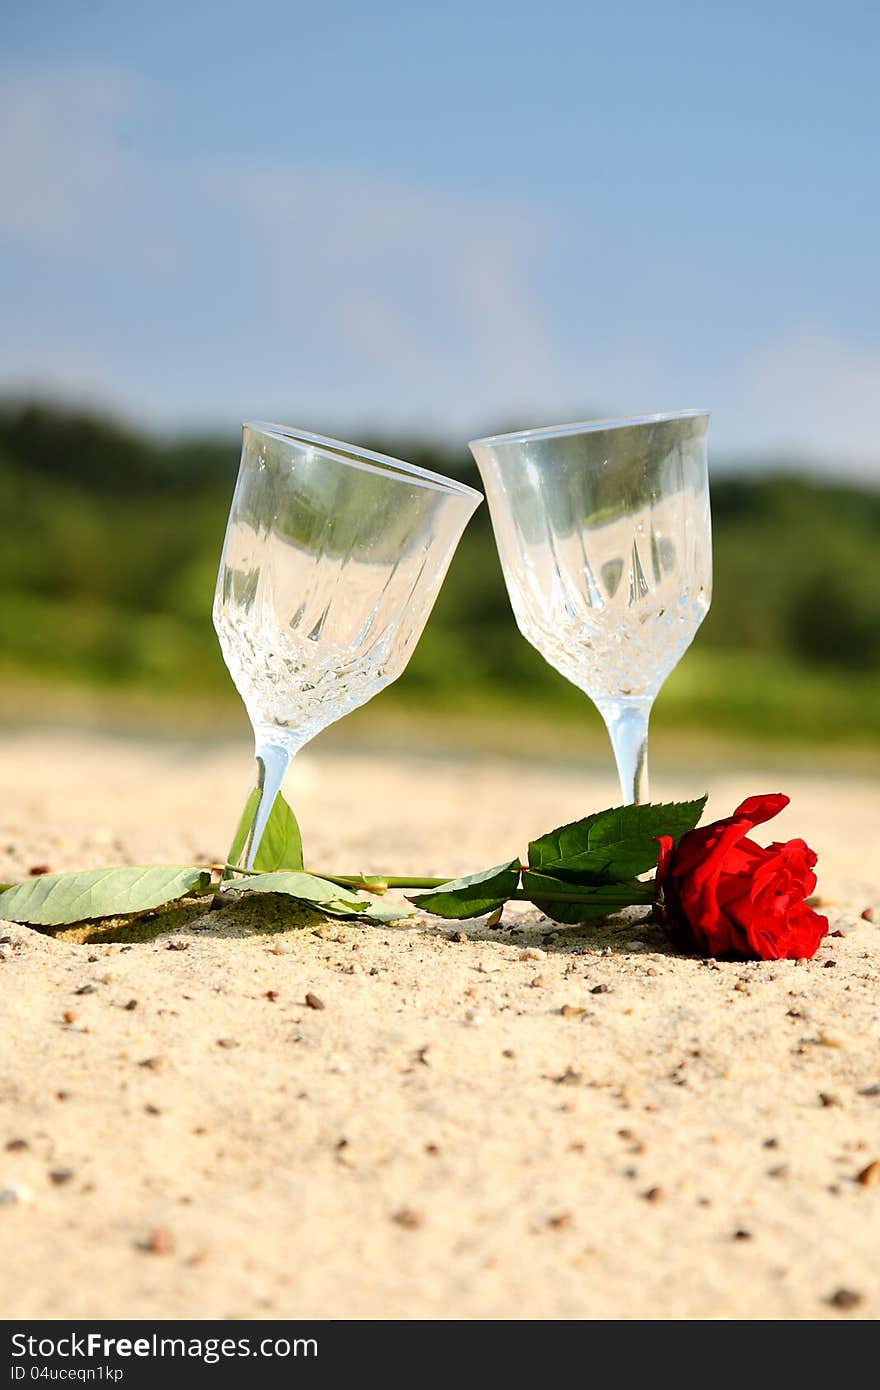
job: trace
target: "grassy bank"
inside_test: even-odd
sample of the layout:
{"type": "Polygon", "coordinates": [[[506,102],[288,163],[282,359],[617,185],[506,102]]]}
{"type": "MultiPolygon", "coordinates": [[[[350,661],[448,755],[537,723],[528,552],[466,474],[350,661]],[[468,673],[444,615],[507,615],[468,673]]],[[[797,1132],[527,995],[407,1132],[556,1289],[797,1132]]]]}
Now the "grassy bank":
{"type": "MultiPolygon", "coordinates": [[[[243,718],[209,623],[214,578],[237,461],[236,441],[155,441],[99,419],[33,406],[0,408],[0,712],[13,719],[19,709],[42,719],[58,709],[101,720],[116,710],[124,720],[235,729],[243,718]]],[[[665,687],[656,708],[655,738],[710,737],[835,749],[880,746],[880,573],[875,560],[880,494],[869,490],[775,474],[739,476],[733,471],[712,477],[716,583],[712,609],[692,648],[665,687]]],[[[465,533],[432,617],[403,678],[370,707],[333,731],[333,739],[425,724],[442,741],[442,730],[482,729],[482,738],[509,727],[549,744],[603,739],[600,721],[584,697],[545,663],[516,631],[499,567],[486,507],[482,507],[465,533]]],[[[466,455],[404,441],[377,441],[406,458],[477,482],[466,455]]]]}

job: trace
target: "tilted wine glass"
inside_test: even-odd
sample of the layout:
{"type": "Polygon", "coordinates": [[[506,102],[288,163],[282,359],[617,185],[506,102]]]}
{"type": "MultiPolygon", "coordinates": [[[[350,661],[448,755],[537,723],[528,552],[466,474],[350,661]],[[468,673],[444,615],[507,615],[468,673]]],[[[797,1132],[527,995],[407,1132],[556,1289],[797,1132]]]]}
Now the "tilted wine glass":
{"type": "Polygon", "coordinates": [[[520,631],[556,669],[591,697],[602,715],[612,740],[624,803],[648,801],[647,742],[650,710],[660,687],[691,642],[709,607],[711,595],[711,533],[706,453],[707,412],[684,412],[545,428],[481,439],[470,443],[483,480],[510,599],[520,631]]]}
{"type": "Polygon", "coordinates": [[[407,463],[340,442],[280,426],[245,423],[241,463],[227,527],[214,600],[214,623],[225,660],[254,728],[260,799],[245,853],[245,866],[251,868],[280,785],[293,755],[318,732],[365,702],[401,674],[425,625],[462,532],[482,497],[473,488],[407,463]]]}

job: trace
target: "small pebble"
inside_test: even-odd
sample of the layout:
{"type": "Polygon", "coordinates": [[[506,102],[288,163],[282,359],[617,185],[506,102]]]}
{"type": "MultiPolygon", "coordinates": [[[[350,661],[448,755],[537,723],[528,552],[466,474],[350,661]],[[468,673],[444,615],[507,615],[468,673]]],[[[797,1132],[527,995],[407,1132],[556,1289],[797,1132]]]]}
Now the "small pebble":
{"type": "Polygon", "coordinates": [[[26,1185],[19,1183],[10,1183],[0,1187],[0,1207],[5,1207],[17,1205],[27,1205],[33,1203],[33,1193],[26,1185]]]}
{"type": "Polygon", "coordinates": [[[217,1046],[224,1049],[232,1049],[238,1047],[239,1043],[236,1039],[228,1037],[217,1039],[217,1046]]]}
{"type": "Polygon", "coordinates": [[[151,1231],[141,1247],[147,1252],[156,1255],[169,1255],[175,1250],[175,1241],[171,1232],[167,1228],[161,1227],[151,1231]]]}
{"type": "Polygon", "coordinates": [[[590,990],[591,994],[595,995],[608,993],[610,991],[610,987],[605,983],[594,985],[590,990]]]}
{"type": "Polygon", "coordinates": [[[97,988],[94,984],[88,983],[81,986],[74,991],[76,995],[80,996],[93,994],[93,993],[97,992],[97,988]]]}
{"type": "Polygon", "coordinates": [[[561,1074],[553,1078],[556,1084],[561,1085],[580,1085],[582,1080],[582,1074],[569,1067],[561,1074]]]}
{"type": "Polygon", "coordinates": [[[458,931],[451,935],[451,939],[458,943],[464,943],[468,941],[468,937],[466,933],[462,931],[458,931]]]}
{"type": "Polygon", "coordinates": [[[777,1179],[782,1179],[787,1177],[789,1173],[789,1166],[786,1164],[779,1164],[767,1170],[767,1175],[772,1178],[777,1179]]]}
{"type": "Polygon", "coordinates": [[[166,949],[170,951],[184,951],[190,948],[190,942],[181,940],[173,940],[167,943],[166,949]]]}
{"type": "Polygon", "coordinates": [[[424,1218],[421,1213],[409,1208],[402,1208],[393,1215],[392,1220],[401,1227],[408,1230],[413,1230],[419,1228],[424,1222],[424,1218]]]}
{"type": "Polygon", "coordinates": [[[131,998],[124,1006],[125,1011],[134,1011],[138,1006],[138,1000],[135,998],[131,998]]]}
{"type": "Polygon", "coordinates": [[[653,1186],[641,1194],[644,1200],[653,1203],[661,1200],[664,1194],[662,1188],[658,1186],[653,1186]]]}
{"type": "Polygon", "coordinates": [[[836,1094],[820,1092],[818,1097],[821,1106],[828,1108],[841,1106],[840,1098],[836,1094]]]}
{"type": "Polygon", "coordinates": [[[268,1001],[273,1002],[277,1001],[279,994],[277,990],[271,989],[265,992],[265,997],[268,1001]]]}
{"type": "Polygon", "coordinates": [[[566,1004],[561,1007],[560,1012],[561,1016],[567,1018],[578,1018],[583,1017],[586,1012],[584,1008],[566,1004]]]}
{"type": "Polygon", "coordinates": [[[876,912],[873,907],[869,906],[862,911],[860,915],[862,920],[872,923],[876,920],[876,912]]]}
{"type": "Polygon", "coordinates": [[[880,1186],[880,1160],[875,1160],[870,1163],[858,1173],[856,1180],[862,1186],[876,1187],[880,1186]]]}
{"type": "Polygon", "coordinates": [[[62,1017],[62,1022],[67,1025],[69,1025],[75,1022],[77,1016],[75,1012],[68,1010],[63,1012],[62,1017]]]}
{"type": "Polygon", "coordinates": [[[572,1224],[574,1219],[572,1212],[567,1211],[548,1217],[547,1224],[551,1229],[558,1230],[564,1229],[572,1224]]]}
{"type": "Polygon", "coordinates": [[[6,1150],[10,1152],[18,1152],[27,1150],[30,1146],[29,1141],[23,1138],[16,1138],[7,1142],[5,1146],[6,1150]]]}
{"type": "Polygon", "coordinates": [[[325,1010],[325,1005],[321,998],[312,992],[308,992],[305,996],[305,1003],[310,1009],[317,1010],[325,1010]]]}
{"type": "Polygon", "coordinates": [[[523,961],[534,961],[541,960],[546,958],[546,952],[539,948],[524,948],[519,953],[519,959],[523,961]]]}
{"type": "Polygon", "coordinates": [[[49,1175],[51,1182],[55,1185],[63,1185],[72,1180],[75,1172],[71,1169],[62,1168],[51,1171],[49,1175]]]}
{"type": "Polygon", "coordinates": [[[154,1056],[145,1059],[138,1063],[139,1067],[158,1072],[161,1070],[164,1064],[161,1056],[154,1056]]]}
{"type": "Polygon", "coordinates": [[[46,875],[51,872],[49,864],[39,864],[31,867],[28,871],[29,876],[33,877],[46,875]]]}
{"type": "Polygon", "coordinates": [[[734,1231],[732,1238],[736,1241],[747,1241],[752,1239],[752,1233],[745,1229],[741,1228],[734,1231]]]}
{"type": "Polygon", "coordinates": [[[828,1303],[834,1307],[845,1310],[853,1308],[862,1303],[863,1297],[859,1292],[841,1286],[828,1297],[828,1303]]]}
{"type": "Polygon", "coordinates": [[[828,960],[824,962],[824,966],[823,968],[827,969],[836,967],[837,962],[834,960],[828,960]]]}

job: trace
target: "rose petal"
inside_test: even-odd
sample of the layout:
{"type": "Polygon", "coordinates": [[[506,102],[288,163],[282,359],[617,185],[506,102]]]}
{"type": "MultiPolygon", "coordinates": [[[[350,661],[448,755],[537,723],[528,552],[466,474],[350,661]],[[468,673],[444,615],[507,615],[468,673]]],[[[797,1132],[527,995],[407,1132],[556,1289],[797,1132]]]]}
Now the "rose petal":
{"type": "Polygon", "coordinates": [[[790,799],[787,795],[780,793],[759,795],[746,798],[734,812],[731,819],[746,819],[752,826],[763,823],[775,817],[790,803],[790,799]]]}

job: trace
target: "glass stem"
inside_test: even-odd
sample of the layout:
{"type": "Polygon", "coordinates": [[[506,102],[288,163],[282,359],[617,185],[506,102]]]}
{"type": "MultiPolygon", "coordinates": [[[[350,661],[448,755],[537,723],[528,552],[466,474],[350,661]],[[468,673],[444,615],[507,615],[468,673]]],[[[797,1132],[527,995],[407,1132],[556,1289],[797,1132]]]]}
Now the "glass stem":
{"type": "Polygon", "coordinates": [[[246,844],[244,867],[251,870],[277,795],[280,790],[292,756],[291,751],[280,744],[257,739],[255,746],[255,755],[257,763],[259,800],[249,837],[246,844]]]}
{"type": "Polygon", "coordinates": [[[648,778],[647,750],[649,719],[653,701],[649,699],[622,699],[601,710],[611,740],[619,777],[624,805],[645,803],[650,799],[648,778]]]}

